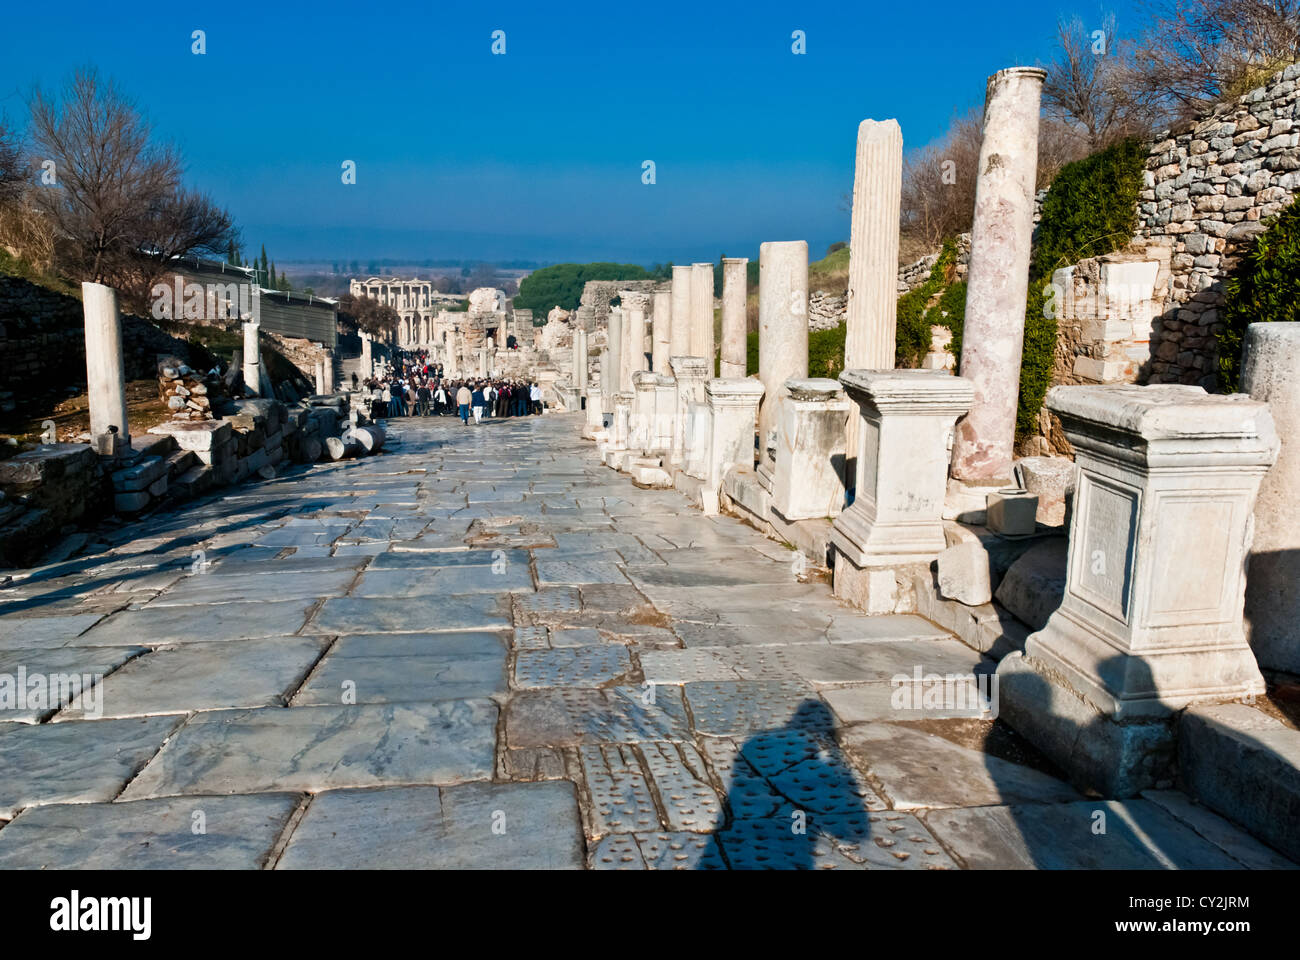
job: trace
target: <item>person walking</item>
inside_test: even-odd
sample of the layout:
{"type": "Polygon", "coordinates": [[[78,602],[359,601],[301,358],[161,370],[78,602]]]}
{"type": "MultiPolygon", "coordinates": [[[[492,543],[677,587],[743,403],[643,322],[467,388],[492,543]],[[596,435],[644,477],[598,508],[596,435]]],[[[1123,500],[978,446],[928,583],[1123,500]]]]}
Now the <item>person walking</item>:
{"type": "Polygon", "coordinates": [[[535,382],[530,385],[529,395],[532,406],[534,415],[541,415],[543,412],[542,395],[539,387],[535,382]]]}
{"type": "Polygon", "coordinates": [[[428,417],[430,414],[430,399],[431,395],[428,387],[426,383],[422,381],[417,391],[418,415],[422,417],[428,417]]]}
{"type": "Polygon", "coordinates": [[[472,395],[472,408],[475,424],[480,425],[485,403],[484,387],[481,382],[476,385],[472,395]]]}
{"type": "Polygon", "coordinates": [[[467,385],[462,383],[456,394],[456,400],[459,415],[465,425],[468,425],[470,409],[470,405],[472,401],[472,394],[467,385]]]}

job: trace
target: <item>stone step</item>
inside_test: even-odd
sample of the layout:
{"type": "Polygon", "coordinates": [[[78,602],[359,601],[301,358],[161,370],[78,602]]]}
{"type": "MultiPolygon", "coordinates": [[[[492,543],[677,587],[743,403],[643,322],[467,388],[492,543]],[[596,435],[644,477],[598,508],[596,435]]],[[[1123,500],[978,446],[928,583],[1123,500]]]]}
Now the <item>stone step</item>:
{"type": "Polygon", "coordinates": [[[167,466],[167,476],[174,479],[187,472],[200,463],[198,457],[193,451],[183,450],[178,450],[168,456],[166,460],[167,466]]]}
{"type": "Polygon", "coordinates": [[[1188,707],[1179,724],[1179,753],[1180,779],[1185,790],[1200,803],[1230,819],[1292,859],[1300,861],[1300,732],[1261,710],[1239,703],[1188,707]]]}
{"type": "Polygon", "coordinates": [[[172,481],[169,488],[174,497],[181,498],[193,498],[210,488],[215,482],[215,474],[212,467],[200,463],[191,467],[172,481]]]}

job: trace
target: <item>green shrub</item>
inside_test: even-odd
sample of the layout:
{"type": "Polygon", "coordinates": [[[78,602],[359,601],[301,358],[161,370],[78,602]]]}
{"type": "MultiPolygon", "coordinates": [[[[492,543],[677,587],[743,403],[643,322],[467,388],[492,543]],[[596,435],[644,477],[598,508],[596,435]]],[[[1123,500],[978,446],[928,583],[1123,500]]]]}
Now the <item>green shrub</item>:
{"type": "Polygon", "coordinates": [[[952,340],[947,350],[957,358],[957,373],[960,373],[960,363],[966,294],[967,289],[965,281],[953,283],[946,288],[934,306],[925,315],[925,325],[927,329],[932,326],[944,326],[952,332],[952,340]]]}
{"type": "MultiPolygon", "coordinates": [[[[944,243],[926,281],[916,288],[898,298],[896,313],[896,366],[914,368],[920,365],[931,344],[930,315],[933,311],[927,312],[927,305],[932,298],[946,290],[948,272],[957,255],[955,240],[947,239],[944,243]]],[[[964,292],[961,300],[964,308],[964,292]]]]}
{"type": "Polygon", "coordinates": [[[844,368],[846,325],[842,324],[833,329],[809,331],[809,377],[836,379],[844,368]]]}
{"type": "Polygon", "coordinates": [[[1272,219],[1266,231],[1259,235],[1234,272],[1225,282],[1225,301],[1216,338],[1218,342],[1218,377],[1221,390],[1235,392],[1239,385],[1241,352],[1246,326],[1255,322],[1300,322],[1300,205],[1292,204],[1272,219]]]}
{"type": "Polygon", "coordinates": [[[1037,432],[1038,416],[1051,380],[1057,337],[1057,319],[1045,315],[1043,290],[1055,269],[1123,248],[1130,242],[1136,225],[1137,209],[1147,151],[1140,141],[1132,137],[1062,168],[1053,182],[1043,204],[1030,264],[1017,420],[1017,436],[1026,436],[1037,432]]]}

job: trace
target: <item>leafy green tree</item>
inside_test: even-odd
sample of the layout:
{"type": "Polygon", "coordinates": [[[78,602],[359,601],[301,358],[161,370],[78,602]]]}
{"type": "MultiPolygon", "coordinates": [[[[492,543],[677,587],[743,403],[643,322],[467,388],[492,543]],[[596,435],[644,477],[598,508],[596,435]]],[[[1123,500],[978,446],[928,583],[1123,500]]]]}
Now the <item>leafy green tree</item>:
{"type": "Polygon", "coordinates": [[[645,268],[638,265],[601,262],[585,264],[568,263],[549,266],[535,271],[524,278],[514,299],[514,307],[533,310],[535,317],[544,317],[551,308],[557,306],[571,311],[578,307],[585,282],[592,280],[639,280],[650,279],[651,275],[645,268]]]}
{"type": "Polygon", "coordinates": [[[1300,322],[1300,206],[1291,204],[1274,218],[1265,232],[1259,235],[1234,272],[1225,282],[1225,302],[1221,312],[1222,328],[1216,335],[1219,353],[1218,372],[1220,387],[1229,393],[1239,389],[1240,363],[1246,325],[1257,322],[1300,322]]]}

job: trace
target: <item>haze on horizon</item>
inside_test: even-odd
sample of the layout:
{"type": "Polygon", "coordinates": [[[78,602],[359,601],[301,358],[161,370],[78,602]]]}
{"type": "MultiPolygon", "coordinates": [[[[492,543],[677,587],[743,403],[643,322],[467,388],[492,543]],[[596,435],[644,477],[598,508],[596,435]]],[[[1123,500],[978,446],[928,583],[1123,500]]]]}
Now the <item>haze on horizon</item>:
{"type": "MultiPolygon", "coordinates": [[[[233,212],[249,250],[263,243],[283,260],[407,259],[676,262],[755,254],[763,240],[806,239],[815,255],[846,236],[856,128],[863,118],[898,118],[908,147],[919,147],[941,135],[954,115],[982,102],[986,77],[998,69],[1051,57],[1058,17],[1101,18],[1104,10],[1009,0],[990,15],[988,7],[938,0],[923,13],[904,5],[824,7],[761,3],[739,8],[668,3],[651,7],[577,3],[560,12],[516,2],[434,8],[405,2],[368,16],[357,5],[326,0],[304,11],[223,9],[199,10],[147,3],[144,16],[121,17],[113,7],[73,0],[56,16],[24,4],[7,14],[15,38],[0,66],[0,112],[21,125],[31,87],[55,88],[77,67],[91,65],[118,83],[154,123],[156,135],[178,143],[187,163],[187,180],[233,212]],[[342,183],[342,163],[356,163],[356,184],[342,183]],[[505,55],[491,53],[496,30],[505,31],[505,55]],[[796,29],[806,35],[806,54],[791,52],[796,29]],[[204,30],[205,54],[192,53],[194,30],[204,30]],[[655,163],[655,184],[642,183],[645,160],[655,163]]],[[[1121,30],[1137,23],[1134,0],[1113,4],[1121,30]]]]}

